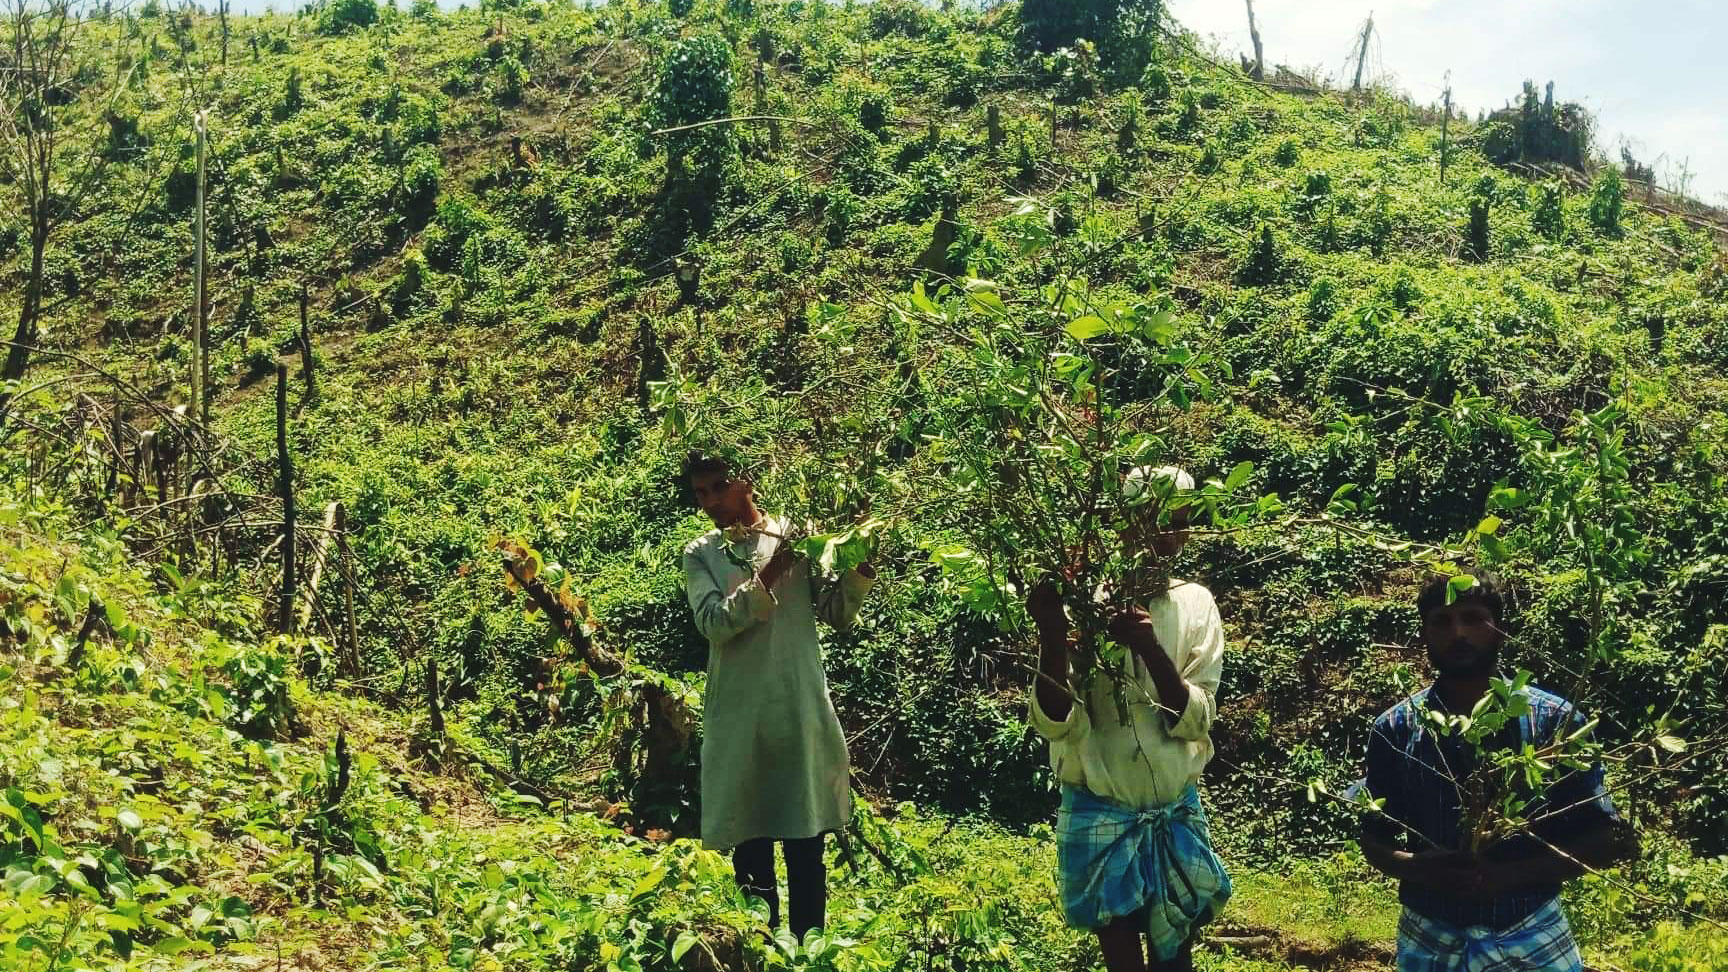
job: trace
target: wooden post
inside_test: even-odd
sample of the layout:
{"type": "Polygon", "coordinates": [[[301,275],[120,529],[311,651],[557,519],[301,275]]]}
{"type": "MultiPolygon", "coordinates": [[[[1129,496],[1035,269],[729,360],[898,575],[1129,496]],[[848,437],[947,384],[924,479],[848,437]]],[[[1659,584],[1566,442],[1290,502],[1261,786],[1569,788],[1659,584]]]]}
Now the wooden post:
{"type": "Polygon", "coordinates": [[[354,604],[354,566],[346,532],[344,512],[341,518],[341,525],[337,534],[338,552],[342,564],[343,576],[345,633],[346,637],[345,656],[351,678],[359,678],[361,671],[358,650],[358,643],[354,604]]]}
{"type": "Polygon", "coordinates": [[[228,13],[228,0],[219,0],[218,8],[219,12],[221,41],[220,62],[222,67],[226,68],[228,57],[228,44],[230,35],[228,13]]]}
{"type": "Polygon", "coordinates": [[[302,375],[305,385],[305,394],[307,398],[313,397],[316,393],[313,353],[309,325],[309,298],[307,285],[303,283],[301,288],[299,306],[299,319],[300,323],[299,340],[302,362],[302,375]]]}
{"type": "Polygon", "coordinates": [[[276,426],[278,470],[278,488],[283,506],[282,542],[282,571],[278,616],[280,633],[293,634],[295,630],[296,578],[295,534],[296,509],[294,491],[292,461],[287,439],[288,399],[288,375],[286,363],[277,362],[276,426]]]}
{"type": "Polygon", "coordinates": [[[1446,183],[1446,177],[1449,160],[1449,128],[1452,106],[1452,90],[1450,84],[1450,72],[1447,71],[1447,85],[1444,95],[1444,109],[1440,165],[1440,183],[1443,188],[1446,183]]]}
{"type": "Polygon", "coordinates": [[[1001,124],[1000,107],[996,104],[989,104],[986,110],[986,120],[988,136],[988,146],[992,149],[998,149],[1005,140],[1005,133],[1001,124]]]}
{"type": "Polygon", "coordinates": [[[196,137],[196,191],[194,284],[195,290],[194,327],[193,400],[195,420],[208,423],[208,364],[206,234],[206,149],[207,133],[205,113],[201,110],[195,114],[194,122],[196,137]]]}
{"type": "Polygon", "coordinates": [[[1252,0],[1245,0],[1247,7],[1247,11],[1252,43],[1255,51],[1255,60],[1251,74],[1254,80],[1263,80],[1264,74],[1264,61],[1262,39],[1258,29],[1252,0]]]}
{"type": "Polygon", "coordinates": [[[107,491],[112,500],[120,490],[120,476],[124,467],[124,454],[122,442],[123,429],[122,400],[120,392],[117,388],[114,395],[109,433],[109,443],[113,456],[113,462],[111,466],[107,491]]]}
{"type": "Polygon", "coordinates": [[[334,501],[327,506],[322,532],[317,541],[311,563],[311,571],[300,607],[298,625],[301,630],[310,630],[314,612],[318,602],[320,586],[334,539],[342,530],[344,518],[342,503],[334,501]]]}
{"type": "Polygon", "coordinates": [[[445,732],[445,724],[441,708],[439,681],[436,663],[429,660],[426,667],[425,688],[427,699],[430,729],[435,736],[442,737],[445,732]]]}
{"type": "Polygon", "coordinates": [[[157,433],[154,429],[141,432],[134,462],[139,480],[137,484],[138,492],[144,499],[148,500],[152,483],[157,484],[158,493],[161,493],[158,455],[156,441],[157,433]]]}

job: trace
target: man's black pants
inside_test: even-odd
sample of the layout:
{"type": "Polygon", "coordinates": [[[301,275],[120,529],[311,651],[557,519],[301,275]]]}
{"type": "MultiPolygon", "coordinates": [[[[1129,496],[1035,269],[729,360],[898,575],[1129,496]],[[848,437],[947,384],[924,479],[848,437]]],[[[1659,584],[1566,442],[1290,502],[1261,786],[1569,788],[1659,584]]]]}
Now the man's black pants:
{"type": "MultiPolygon", "coordinates": [[[[790,930],[801,940],[807,931],[825,924],[826,874],[823,853],[823,836],[782,841],[786,864],[790,930]]],[[[774,841],[767,837],[744,842],[733,850],[735,880],[744,893],[762,898],[769,905],[771,927],[778,927],[780,915],[774,859],[774,841]]]]}

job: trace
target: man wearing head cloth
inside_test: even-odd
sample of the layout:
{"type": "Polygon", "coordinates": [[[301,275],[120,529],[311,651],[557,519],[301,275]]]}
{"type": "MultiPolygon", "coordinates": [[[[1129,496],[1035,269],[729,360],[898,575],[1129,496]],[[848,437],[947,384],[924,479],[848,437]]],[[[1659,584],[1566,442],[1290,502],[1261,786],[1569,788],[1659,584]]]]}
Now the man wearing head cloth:
{"type": "MultiPolygon", "coordinates": [[[[1084,692],[1073,683],[1071,659],[1075,644],[1059,589],[1049,579],[1032,589],[1027,606],[1039,630],[1040,672],[1031,704],[1031,725],[1050,742],[1052,767],[1063,791],[1058,821],[1059,882],[1065,918],[1071,926],[1096,932],[1109,972],[1190,971],[1192,944],[1202,926],[1216,916],[1231,893],[1230,881],[1213,849],[1195,785],[1214,751],[1208,733],[1214,718],[1224,652],[1224,633],[1213,596],[1200,584],[1172,579],[1145,604],[1112,604],[1111,638],[1128,649],[1123,659],[1128,719],[1122,721],[1109,678],[1099,678],[1084,692]]],[[[1124,501],[1135,511],[1121,541],[1161,567],[1172,561],[1188,539],[1188,509],[1173,509],[1159,522],[1172,497],[1194,488],[1193,477],[1176,467],[1139,467],[1123,483],[1124,501]]]]}

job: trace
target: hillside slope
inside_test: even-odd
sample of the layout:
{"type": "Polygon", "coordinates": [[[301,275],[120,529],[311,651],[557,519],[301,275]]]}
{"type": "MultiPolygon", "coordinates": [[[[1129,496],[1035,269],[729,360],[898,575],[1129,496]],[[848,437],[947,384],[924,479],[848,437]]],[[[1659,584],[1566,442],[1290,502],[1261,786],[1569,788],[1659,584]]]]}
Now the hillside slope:
{"type": "MultiPolygon", "coordinates": [[[[198,786],[266,803],[287,878],[274,900],[224,890],[245,874],[228,831],[193,849],[212,915],[232,896],[307,941],[340,926],[379,964],[502,942],[439,917],[442,939],[411,939],[424,916],[485,913],[480,897],[447,897],[440,879],[342,873],[345,920],[304,912],[309,851],[286,837],[316,819],[332,726],[346,720],[358,754],[347,804],[395,843],[376,858],[397,867],[405,848],[459,841],[446,866],[481,889],[494,878],[456,858],[531,859],[550,899],[588,895],[567,862],[597,858],[614,892],[642,879],[638,847],[604,828],[483,801],[405,757],[427,742],[421,682],[429,666],[460,749],[574,806],[601,802],[682,836],[694,831],[692,775],[640,780],[616,705],[505,585],[495,540],[530,545],[583,596],[603,642],[693,700],[707,659],[679,591],[678,550],[705,527],[671,483],[685,447],[726,443],[754,462],[772,504],[829,523],[857,515],[863,495],[886,521],[883,582],[857,628],[828,642],[829,671],[862,791],[878,806],[981,816],[976,846],[909,825],[937,872],[891,893],[863,881],[888,941],[961,880],[940,863],[991,857],[1002,869],[945,919],[984,954],[1015,937],[1014,968],[1083,961],[1051,917],[1006,890],[1042,869],[1038,825],[1054,808],[1042,746],[1024,727],[1025,645],[940,553],[965,542],[964,502],[933,444],[964,396],[951,366],[984,315],[961,281],[984,278],[1026,332],[1062,331],[1043,288],[1080,280],[1090,299],[1168,315],[1171,342],[1198,363],[1165,437],[1165,456],[1214,479],[1252,462],[1242,493],[1279,495],[1278,514],[1202,533],[1182,567],[1215,591],[1232,638],[1208,796],[1228,858],[1276,874],[1319,867],[1319,884],[1360,877],[1330,856],[1355,832],[1353,814],[1311,794],[1355,779],[1366,726],[1424,661],[1412,644],[1410,596],[1419,573],[1398,545],[1464,543],[1511,576],[1522,620],[1513,660],[1559,688],[1590,672],[1585,699],[1626,754],[1613,783],[1652,837],[1635,896],[1592,885],[1586,928],[1599,949],[1648,916],[1723,915],[1724,748],[1728,566],[1728,264],[1708,233],[1625,200],[1605,172],[1588,191],[1491,166],[1480,150],[1496,133],[1454,120],[1444,186],[1436,116],[1393,96],[1301,95],[1264,87],[1198,57],[1181,35],[1159,37],[1145,72],[1118,79],[1088,51],[1028,57],[1008,5],[988,15],[815,2],[698,4],[681,19],[660,4],[508,5],[444,14],[424,4],[346,29],[366,4],[236,20],[225,67],[215,19],[141,12],[96,28],[137,70],[98,132],[111,160],[97,193],[49,249],[51,326],[12,413],[4,472],[23,498],[43,489],[147,560],[169,552],[195,592],[181,612],[241,647],[175,648],[162,697],[204,699],[199,669],[273,667],[307,682],[310,735],[279,743],[291,773],[222,740],[226,709],[169,704],[145,717],[210,743],[198,786]],[[303,291],[318,385],[290,393],[305,566],[325,502],[347,504],[360,644],[321,620],[311,641],[259,648],[260,602],[278,566],[271,371],[297,362],[303,291]],[[189,382],[194,106],[210,108],[213,426],[153,502],[127,487],[104,442],[172,437],[189,382]],[[1681,756],[1646,746],[1649,717],[1667,711],[1693,745],[1681,756]],[[198,453],[222,499],[193,503],[198,453]],[[714,59],[688,77],[666,66],[673,51],[714,59]],[[1484,519],[1507,488],[1540,500],[1484,519]],[[730,114],[770,118],[655,134],[730,114]]],[[[643,956],[688,927],[745,928],[714,860],[680,850],[701,875],[663,903],[646,894],[643,956]]],[[[26,719],[51,741],[65,712],[109,698],[110,675],[26,719]]],[[[65,655],[44,632],[16,677],[48,685],[38,654],[65,655]]],[[[35,920],[50,929],[73,907],[62,888],[35,920]]],[[[634,914],[598,890],[576,912],[634,914]]],[[[53,628],[75,635],[77,603],[53,628]]],[[[9,282],[28,266],[14,245],[9,282]]]]}

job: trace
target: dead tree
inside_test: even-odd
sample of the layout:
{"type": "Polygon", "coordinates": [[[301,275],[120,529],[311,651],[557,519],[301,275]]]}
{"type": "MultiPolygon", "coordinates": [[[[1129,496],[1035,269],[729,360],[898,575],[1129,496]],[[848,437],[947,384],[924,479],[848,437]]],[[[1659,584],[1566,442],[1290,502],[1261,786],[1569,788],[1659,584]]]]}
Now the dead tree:
{"type": "MultiPolygon", "coordinates": [[[[39,336],[46,276],[45,254],[52,236],[65,223],[77,220],[85,200],[100,181],[109,157],[106,119],[125,90],[137,59],[118,49],[97,49],[103,37],[112,36],[114,45],[130,45],[125,30],[111,33],[91,28],[92,16],[83,5],[69,0],[0,0],[0,155],[0,187],[10,186],[0,204],[24,216],[30,254],[15,326],[0,374],[0,382],[22,380],[39,336]],[[4,200],[15,191],[18,205],[4,200]]],[[[5,412],[9,396],[0,391],[0,414],[5,412]]]]}
{"type": "Polygon", "coordinates": [[[1258,28],[1253,4],[1253,0],[1245,0],[1247,7],[1247,13],[1251,38],[1255,53],[1251,76],[1255,81],[1264,80],[1264,55],[1261,35],[1258,28]]]}
{"type": "MultiPolygon", "coordinates": [[[[692,734],[699,720],[683,700],[652,679],[636,679],[633,685],[636,707],[635,718],[641,729],[641,766],[631,774],[638,780],[661,785],[676,778],[684,768],[692,734]]],[[[592,673],[606,679],[630,675],[624,662],[594,640],[581,621],[557,594],[521,560],[516,551],[507,548],[502,555],[505,570],[592,673]]],[[[619,759],[629,771],[629,751],[620,751],[619,759]]]]}
{"type": "Polygon", "coordinates": [[[1352,88],[1352,93],[1359,93],[1367,60],[1369,43],[1374,29],[1374,24],[1371,12],[1362,30],[1356,55],[1356,66],[1352,88]]]}

